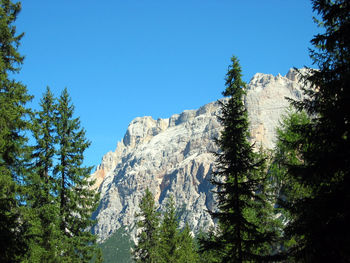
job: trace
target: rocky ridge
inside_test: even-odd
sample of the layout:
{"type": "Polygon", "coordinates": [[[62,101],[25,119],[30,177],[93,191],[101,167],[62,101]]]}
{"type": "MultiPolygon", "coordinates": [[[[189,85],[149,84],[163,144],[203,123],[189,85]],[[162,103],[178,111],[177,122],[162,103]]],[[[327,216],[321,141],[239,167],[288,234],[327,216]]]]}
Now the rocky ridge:
{"type": "MultiPolygon", "coordinates": [[[[212,152],[219,150],[214,141],[219,135],[221,127],[216,117],[220,114],[220,107],[219,102],[212,102],[201,107],[197,110],[186,110],[180,114],[176,114],[167,119],[161,119],[155,120],[149,116],[135,118],[129,125],[126,133],[122,141],[118,143],[115,152],[107,153],[91,178],[96,180],[95,186],[101,194],[101,202],[94,216],[99,222],[94,228],[94,232],[99,236],[100,243],[121,227],[126,227],[134,239],[136,234],[135,223],[135,215],[139,210],[139,203],[147,186],[154,195],[156,203],[162,211],[166,199],[169,195],[173,195],[175,203],[180,215],[180,223],[187,222],[195,233],[200,229],[206,229],[214,224],[207,210],[214,207],[213,196],[211,192],[212,187],[208,181],[214,168],[215,158],[212,152]]],[[[250,123],[250,139],[258,148],[261,144],[264,148],[270,149],[274,148],[275,128],[289,104],[285,97],[298,100],[302,97],[301,86],[295,70],[291,69],[286,76],[256,73],[249,83],[244,103],[247,109],[250,123]]]]}

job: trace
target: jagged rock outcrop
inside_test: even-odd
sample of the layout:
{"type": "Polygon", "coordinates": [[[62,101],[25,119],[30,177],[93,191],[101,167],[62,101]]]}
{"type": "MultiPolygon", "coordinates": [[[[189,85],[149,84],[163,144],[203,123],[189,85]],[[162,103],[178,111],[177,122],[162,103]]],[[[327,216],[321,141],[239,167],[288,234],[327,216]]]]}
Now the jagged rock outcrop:
{"type": "MultiPolygon", "coordinates": [[[[155,120],[148,116],[134,119],[129,125],[123,140],[117,144],[116,152],[109,152],[104,156],[100,165],[92,176],[96,180],[95,187],[101,192],[101,202],[98,209],[94,215],[99,222],[93,229],[98,235],[101,242],[122,226],[127,227],[135,238],[135,215],[139,210],[139,203],[147,187],[151,190],[159,207],[163,209],[164,201],[169,194],[173,195],[176,206],[181,216],[181,223],[187,222],[195,233],[201,228],[206,229],[214,224],[207,210],[214,208],[213,196],[211,192],[212,187],[208,181],[214,168],[215,158],[212,152],[219,150],[214,141],[219,135],[221,127],[217,117],[220,113],[220,106],[218,102],[213,102],[203,106],[197,110],[187,110],[180,114],[176,114],[167,119],[161,119],[155,120]]],[[[257,73],[249,83],[245,103],[249,114],[251,140],[257,147],[261,145],[266,148],[273,148],[275,137],[275,128],[289,104],[285,97],[300,99],[302,95],[300,84],[295,70],[290,70],[286,76],[276,76],[257,73]]]]}

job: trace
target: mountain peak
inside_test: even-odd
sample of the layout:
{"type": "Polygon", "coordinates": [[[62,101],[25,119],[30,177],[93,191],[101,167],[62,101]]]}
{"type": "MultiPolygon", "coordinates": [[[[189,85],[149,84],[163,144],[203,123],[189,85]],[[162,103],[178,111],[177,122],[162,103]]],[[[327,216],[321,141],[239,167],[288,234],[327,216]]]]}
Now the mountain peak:
{"type": "MultiPolygon", "coordinates": [[[[101,193],[101,203],[95,215],[98,222],[94,229],[101,242],[122,226],[130,230],[133,238],[135,238],[135,215],[139,210],[139,204],[146,187],[154,194],[157,205],[162,209],[167,196],[173,195],[180,217],[180,222],[187,222],[194,232],[207,229],[214,224],[207,210],[212,210],[215,204],[209,179],[214,168],[215,158],[212,152],[219,151],[214,139],[220,135],[221,126],[217,118],[221,111],[219,102],[216,101],[205,105],[196,110],[186,110],[179,114],[175,114],[166,119],[155,120],[149,116],[135,118],[129,125],[122,141],[118,143],[116,151],[107,153],[103,158],[101,164],[92,176],[98,181],[95,185],[101,193]]],[[[274,147],[276,135],[275,129],[289,104],[286,98],[301,99],[301,86],[294,71],[290,70],[286,76],[256,73],[248,85],[247,94],[244,100],[250,123],[250,141],[258,147],[262,146],[269,149],[274,147]]]]}

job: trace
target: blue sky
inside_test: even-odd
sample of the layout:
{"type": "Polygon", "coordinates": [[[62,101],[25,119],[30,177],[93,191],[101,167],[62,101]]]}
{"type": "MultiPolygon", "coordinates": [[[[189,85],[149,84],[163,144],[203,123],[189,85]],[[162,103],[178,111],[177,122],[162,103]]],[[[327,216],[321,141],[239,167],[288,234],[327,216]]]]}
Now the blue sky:
{"type": "Polygon", "coordinates": [[[87,135],[92,144],[86,153],[86,165],[97,165],[105,153],[115,149],[117,142],[122,139],[130,121],[136,117],[148,115],[154,118],[166,118],[187,109],[194,109],[212,101],[219,99],[224,88],[224,79],[232,54],[240,59],[245,81],[249,81],[256,72],[285,75],[290,67],[312,66],[308,53],[311,38],[317,33],[317,28],[312,19],[313,14],[310,1],[304,0],[252,0],[248,1],[228,0],[98,0],[62,0],[58,1],[36,0],[23,0],[21,12],[16,23],[18,32],[25,32],[20,51],[26,57],[21,73],[15,77],[27,85],[29,93],[36,97],[30,105],[35,108],[47,85],[58,95],[64,87],[67,87],[87,135]]]}

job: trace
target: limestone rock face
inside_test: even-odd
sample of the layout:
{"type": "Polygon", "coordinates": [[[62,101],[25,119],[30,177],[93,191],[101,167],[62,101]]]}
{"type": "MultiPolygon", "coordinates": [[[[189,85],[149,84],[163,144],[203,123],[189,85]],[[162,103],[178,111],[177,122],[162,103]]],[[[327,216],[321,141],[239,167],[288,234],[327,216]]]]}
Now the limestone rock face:
{"type": "Polygon", "coordinates": [[[286,111],[290,104],[286,98],[290,98],[296,100],[300,100],[302,97],[301,84],[297,72],[292,68],[285,77],[278,75],[276,76],[258,73],[254,75],[249,84],[246,98],[245,99],[245,105],[247,109],[250,123],[250,128],[251,140],[255,142],[257,146],[261,145],[265,148],[270,149],[274,148],[276,134],[275,129],[279,122],[281,117],[286,111]]]}
{"type": "MultiPolygon", "coordinates": [[[[173,196],[177,208],[181,216],[180,224],[188,223],[194,233],[201,229],[207,229],[214,223],[207,211],[215,208],[214,196],[211,192],[212,187],[209,181],[212,172],[215,167],[215,158],[212,152],[217,152],[218,148],[214,141],[220,134],[221,126],[217,118],[220,113],[220,102],[213,102],[203,106],[197,110],[186,110],[180,114],[176,114],[167,119],[161,119],[155,120],[150,116],[136,118],[130,124],[122,141],[118,143],[115,152],[109,152],[102,158],[102,162],[91,177],[96,180],[95,186],[101,194],[101,202],[94,216],[99,222],[94,228],[94,232],[99,236],[100,243],[122,226],[127,228],[135,239],[136,230],[135,225],[136,219],[135,215],[139,210],[139,203],[147,186],[155,197],[156,204],[163,210],[165,201],[169,195],[173,196]]],[[[258,73],[250,81],[244,102],[247,109],[250,123],[250,140],[257,146],[261,145],[266,148],[273,148],[275,141],[275,128],[289,104],[285,97],[299,100],[302,96],[301,85],[295,71],[291,69],[285,77],[279,75],[275,76],[258,73]]]]}

